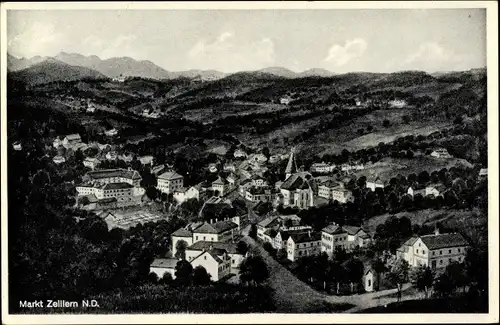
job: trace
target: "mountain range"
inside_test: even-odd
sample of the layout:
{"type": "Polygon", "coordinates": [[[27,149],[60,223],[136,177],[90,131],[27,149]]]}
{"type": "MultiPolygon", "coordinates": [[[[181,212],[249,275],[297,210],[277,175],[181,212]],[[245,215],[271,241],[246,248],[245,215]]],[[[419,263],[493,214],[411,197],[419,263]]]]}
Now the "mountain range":
{"type": "MultiPolygon", "coordinates": [[[[94,70],[110,78],[121,76],[134,76],[153,79],[198,78],[202,80],[215,80],[225,77],[230,74],[214,70],[203,70],[195,69],[184,71],[168,71],[148,60],[138,60],[128,57],[117,57],[106,59],[101,59],[97,56],[93,55],[87,56],[81,54],[62,52],[53,57],[45,57],[37,56],[30,58],[16,58],[8,53],[7,65],[8,71],[14,72],[29,68],[45,61],[65,63],[67,65],[77,67],[82,67],[94,70]]],[[[282,67],[270,67],[256,71],[281,77],[288,78],[296,78],[314,76],[326,77],[333,76],[333,72],[323,69],[311,69],[298,73],[282,67]]]]}

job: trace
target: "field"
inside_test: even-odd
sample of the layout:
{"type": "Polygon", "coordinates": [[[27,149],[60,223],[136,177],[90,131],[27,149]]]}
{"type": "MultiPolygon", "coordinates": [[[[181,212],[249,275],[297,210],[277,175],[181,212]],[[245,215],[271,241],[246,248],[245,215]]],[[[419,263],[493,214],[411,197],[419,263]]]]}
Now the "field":
{"type": "Polygon", "coordinates": [[[127,211],[113,211],[112,214],[116,216],[116,220],[106,220],[110,229],[116,227],[124,229],[127,229],[136,225],[140,223],[142,224],[148,222],[155,222],[165,218],[160,215],[151,213],[151,212],[144,210],[131,209],[127,211]]]}
{"type": "Polygon", "coordinates": [[[422,155],[417,155],[411,159],[403,158],[395,158],[387,157],[373,164],[367,164],[364,170],[356,172],[354,176],[359,177],[364,176],[369,177],[375,175],[379,176],[382,179],[387,180],[399,174],[407,176],[413,173],[417,174],[423,171],[427,171],[430,175],[433,171],[438,171],[444,168],[448,169],[454,166],[462,166],[471,167],[472,165],[464,159],[453,158],[443,159],[422,155]]]}

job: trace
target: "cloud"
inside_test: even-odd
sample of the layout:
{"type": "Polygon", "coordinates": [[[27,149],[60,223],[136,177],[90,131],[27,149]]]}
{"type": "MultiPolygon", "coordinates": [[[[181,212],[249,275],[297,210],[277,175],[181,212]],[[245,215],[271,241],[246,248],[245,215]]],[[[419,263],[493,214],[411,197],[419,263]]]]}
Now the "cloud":
{"type": "Polygon", "coordinates": [[[361,57],[367,48],[367,43],[364,39],[358,38],[346,41],[344,46],[335,44],[329,48],[328,54],[324,61],[328,62],[332,62],[336,66],[342,66],[346,64],[353,59],[361,57]]]}
{"type": "Polygon", "coordinates": [[[17,56],[30,57],[38,55],[45,56],[54,55],[60,51],[58,44],[61,44],[64,37],[62,33],[57,32],[54,26],[50,23],[35,22],[21,33],[15,36],[8,41],[8,50],[17,56]]]}
{"type": "Polygon", "coordinates": [[[102,58],[105,59],[113,57],[119,57],[128,56],[137,59],[141,59],[142,47],[136,44],[137,37],[132,34],[121,34],[109,41],[106,41],[95,35],[90,35],[83,40],[80,53],[88,55],[97,55],[102,58]]]}
{"type": "Polygon", "coordinates": [[[246,70],[253,70],[263,68],[272,65],[275,61],[275,45],[272,39],[265,37],[252,42],[245,42],[241,39],[238,39],[233,32],[225,32],[211,40],[200,40],[186,53],[190,60],[190,64],[192,68],[205,68],[209,67],[215,69],[228,72],[246,70]]]}
{"type": "Polygon", "coordinates": [[[449,70],[465,70],[471,67],[471,63],[473,66],[477,60],[473,55],[457,53],[444,47],[436,42],[427,42],[420,45],[416,50],[411,53],[401,62],[400,67],[404,69],[419,70],[423,70],[431,72],[449,70]]]}

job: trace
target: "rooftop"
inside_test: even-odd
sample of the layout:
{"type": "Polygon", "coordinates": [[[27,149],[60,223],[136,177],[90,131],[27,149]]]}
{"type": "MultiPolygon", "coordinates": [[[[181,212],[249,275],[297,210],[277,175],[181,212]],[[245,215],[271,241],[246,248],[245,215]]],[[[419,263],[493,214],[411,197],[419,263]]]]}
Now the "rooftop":
{"type": "Polygon", "coordinates": [[[421,239],[427,247],[431,250],[443,248],[453,247],[460,246],[466,246],[469,244],[462,235],[458,233],[447,233],[445,234],[436,234],[421,236],[421,239]]]}
{"type": "Polygon", "coordinates": [[[294,191],[292,190],[303,189],[311,189],[311,186],[309,182],[305,178],[298,174],[293,174],[285,180],[285,182],[281,185],[281,189],[289,190],[294,191]]]}
{"type": "Polygon", "coordinates": [[[122,182],[118,182],[120,183],[109,183],[104,185],[103,188],[104,189],[106,190],[121,189],[133,188],[134,186],[128,183],[122,182]]]}
{"type": "Polygon", "coordinates": [[[214,223],[210,224],[205,222],[204,224],[194,230],[195,233],[218,234],[222,233],[228,230],[234,229],[238,227],[239,226],[230,220],[223,220],[225,221],[221,221],[214,223]]]}
{"type": "Polygon", "coordinates": [[[71,135],[66,135],[66,137],[68,140],[69,141],[81,140],[81,138],[79,134],[69,134],[71,135]]]}
{"type": "Polygon", "coordinates": [[[87,175],[88,176],[92,179],[110,178],[113,177],[121,177],[130,179],[134,180],[141,179],[141,177],[138,172],[134,170],[120,169],[109,169],[105,170],[100,170],[88,172],[87,175]]]}
{"type": "Polygon", "coordinates": [[[170,180],[182,178],[184,177],[173,171],[168,171],[158,176],[158,179],[170,180]]]}
{"type": "Polygon", "coordinates": [[[152,262],[151,267],[162,268],[175,268],[179,260],[170,258],[160,258],[156,259],[152,262]]]}
{"type": "Polygon", "coordinates": [[[180,228],[171,234],[171,236],[180,237],[192,237],[192,232],[184,228],[180,228]]]}
{"type": "Polygon", "coordinates": [[[228,253],[231,254],[236,254],[237,252],[237,244],[229,242],[219,242],[203,241],[199,241],[186,248],[189,250],[194,250],[201,251],[213,249],[224,250],[228,253]]]}
{"type": "Polygon", "coordinates": [[[302,233],[296,233],[290,234],[290,238],[296,243],[310,242],[315,241],[320,241],[321,239],[321,234],[318,232],[304,232],[302,233]]]}

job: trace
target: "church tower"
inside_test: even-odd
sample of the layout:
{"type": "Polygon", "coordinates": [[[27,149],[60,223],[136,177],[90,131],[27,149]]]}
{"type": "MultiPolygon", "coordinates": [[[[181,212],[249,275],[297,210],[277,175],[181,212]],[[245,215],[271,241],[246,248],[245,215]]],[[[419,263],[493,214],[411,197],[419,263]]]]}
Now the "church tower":
{"type": "Polygon", "coordinates": [[[285,175],[285,180],[289,178],[290,176],[298,171],[297,168],[294,155],[295,149],[295,147],[292,147],[289,159],[285,172],[286,176],[285,175]]]}

